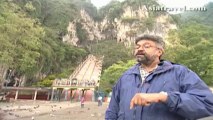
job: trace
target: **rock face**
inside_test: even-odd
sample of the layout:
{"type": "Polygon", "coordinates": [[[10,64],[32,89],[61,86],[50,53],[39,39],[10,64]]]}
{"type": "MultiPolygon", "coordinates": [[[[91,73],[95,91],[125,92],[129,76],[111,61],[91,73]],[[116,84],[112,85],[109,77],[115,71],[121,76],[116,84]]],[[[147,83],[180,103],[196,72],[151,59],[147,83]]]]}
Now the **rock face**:
{"type": "Polygon", "coordinates": [[[89,40],[99,40],[104,39],[104,37],[101,33],[100,29],[99,28],[99,23],[95,22],[94,21],[87,13],[85,10],[81,10],[81,15],[82,19],[81,24],[83,24],[83,29],[84,29],[88,32],[89,36],[89,40]]]}
{"type": "Polygon", "coordinates": [[[132,42],[135,38],[138,32],[138,27],[141,27],[138,25],[138,21],[141,21],[149,17],[149,15],[147,10],[145,6],[139,7],[137,10],[133,10],[130,6],[125,9],[124,8],[124,12],[121,18],[122,19],[115,19],[114,21],[116,25],[117,31],[117,42],[124,42],[125,46],[130,46],[132,42]],[[129,20],[129,22],[125,22],[125,20],[129,20]],[[133,22],[130,22],[131,21],[133,22]]]}
{"type": "Polygon", "coordinates": [[[126,47],[130,46],[133,42],[135,38],[136,37],[142,34],[148,33],[151,34],[155,34],[164,37],[166,37],[169,30],[173,29],[177,29],[176,25],[171,23],[172,18],[171,17],[168,13],[164,13],[157,15],[153,16],[153,12],[152,11],[148,11],[145,5],[141,5],[138,9],[134,9],[130,6],[124,8],[123,11],[124,11],[122,15],[117,18],[114,19],[114,21],[108,21],[107,16],[100,22],[96,22],[89,16],[85,10],[81,10],[80,14],[81,18],[74,21],[75,22],[70,22],[69,26],[67,27],[68,33],[68,34],[63,37],[63,41],[68,43],[69,44],[73,45],[78,46],[78,43],[79,39],[77,36],[76,28],[76,24],[77,22],[81,24],[83,29],[88,33],[87,40],[90,41],[98,40],[111,39],[116,39],[118,43],[119,42],[123,42],[126,47]]]}
{"type": "Polygon", "coordinates": [[[100,28],[99,27],[101,24],[97,22],[96,22],[89,16],[85,10],[81,10],[80,13],[81,17],[80,19],[76,19],[74,22],[70,22],[68,27],[67,28],[68,33],[63,37],[63,41],[69,44],[76,46],[78,45],[79,38],[77,37],[76,24],[79,23],[82,25],[82,29],[83,29],[87,32],[88,36],[89,37],[87,37],[89,41],[100,40],[104,39],[105,37],[101,32],[100,28]]]}
{"type": "Polygon", "coordinates": [[[77,43],[79,40],[76,33],[76,26],[75,22],[70,22],[68,27],[67,28],[68,34],[66,34],[63,38],[63,42],[65,42],[72,45],[77,46],[77,43]]]}

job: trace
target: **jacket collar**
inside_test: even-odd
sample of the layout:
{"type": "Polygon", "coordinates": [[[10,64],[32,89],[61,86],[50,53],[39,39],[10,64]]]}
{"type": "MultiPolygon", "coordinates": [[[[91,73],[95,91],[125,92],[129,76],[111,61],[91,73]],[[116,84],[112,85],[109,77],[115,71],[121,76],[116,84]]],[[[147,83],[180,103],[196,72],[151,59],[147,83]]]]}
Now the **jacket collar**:
{"type": "MultiPolygon", "coordinates": [[[[158,65],[158,67],[155,71],[154,74],[156,74],[164,72],[172,68],[173,68],[173,66],[171,62],[162,60],[161,61],[158,65]]],[[[126,72],[126,74],[135,74],[140,75],[140,72],[139,67],[142,65],[138,63],[138,64],[135,65],[126,72]]]]}

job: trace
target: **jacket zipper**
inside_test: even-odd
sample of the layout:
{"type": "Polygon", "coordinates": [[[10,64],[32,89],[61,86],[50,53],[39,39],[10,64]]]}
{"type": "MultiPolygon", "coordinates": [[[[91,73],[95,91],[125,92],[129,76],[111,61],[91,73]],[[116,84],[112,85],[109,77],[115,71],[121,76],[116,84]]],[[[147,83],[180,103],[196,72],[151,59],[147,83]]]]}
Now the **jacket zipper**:
{"type": "MultiPolygon", "coordinates": [[[[144,83],[140,83],[142,84],[140,85],[138,89],[137,87],[137,93],[141,93],[142,91],[142,89],[145,83],[146,83],[146,79],[150,74],[147,76],[146,77],[143,82],[144,83]]],[[[133,120],[136,120],[136,106],[134,107],[133,116],[133,120]]],[[[148,92],[149,88],[147,88],[145,92],[146,94],[148,92]]],[[[143,109],[144,107],[142,105],[141,113],[143,113],[143,109]]],[[[141,75],[140,77],[141,81],[142,81],[141,75]]],[[[153,74],[152,72],[151,74],[153,74]]]]}
{"type": "MultiPolygon", "coordinates": [[[[137,89],[136,93],[141,93],[143,91],[141,91],[144,84],[146,80],[146,77],[144,81],[142,81],[141,74],[139,77],[141,81],[142,82],[144,83],[141,83],[139,87],[137,89]]],[[[134,107],[133,116],[133,120],[136,120],[136,111],[137,109],[136,108],[137,106],[134,107]]],[[[149,76],[148,74],[147,78],[149,76]]],[[[143,111],[143,106],[142,109],[143,111]]]]}

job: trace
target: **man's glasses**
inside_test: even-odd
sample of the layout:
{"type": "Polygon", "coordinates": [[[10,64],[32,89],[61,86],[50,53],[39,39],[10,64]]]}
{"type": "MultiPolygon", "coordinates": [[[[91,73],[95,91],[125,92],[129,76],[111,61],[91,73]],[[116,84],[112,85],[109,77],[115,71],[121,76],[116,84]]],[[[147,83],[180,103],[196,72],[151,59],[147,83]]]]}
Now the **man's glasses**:
{"type": "Polygon", "coordinates": [[[135,49],[139,49],[141,47],[144,49],[148,49],[153,47],[158,48],[155,46],[150,45],[152,44],[146,44],[140,45],[138,44],[134,46],[135,49]]]}

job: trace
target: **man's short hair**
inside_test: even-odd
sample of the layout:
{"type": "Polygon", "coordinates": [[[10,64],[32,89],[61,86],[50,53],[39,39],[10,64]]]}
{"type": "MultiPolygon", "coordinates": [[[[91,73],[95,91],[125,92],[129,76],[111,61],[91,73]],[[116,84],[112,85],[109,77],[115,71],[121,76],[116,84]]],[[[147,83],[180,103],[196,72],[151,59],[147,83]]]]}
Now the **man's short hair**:
{"type": "Polygon", "coordinates": [[[154,42],[161,46],[163,50],[165,47],[165,43],[162,38],[162,37],[154,35],[150,35],[146,34],[145,35],[137,37],[135,40],[135,44],[137,44],[139,41],[144,40],[149,40],[154,42]]]}

